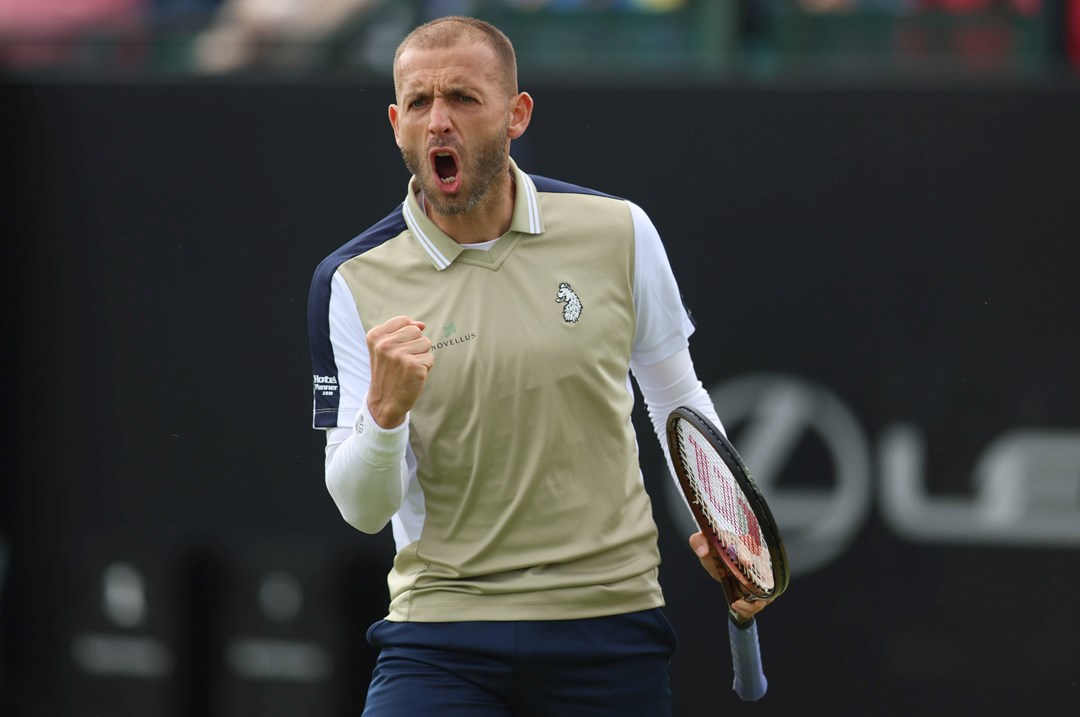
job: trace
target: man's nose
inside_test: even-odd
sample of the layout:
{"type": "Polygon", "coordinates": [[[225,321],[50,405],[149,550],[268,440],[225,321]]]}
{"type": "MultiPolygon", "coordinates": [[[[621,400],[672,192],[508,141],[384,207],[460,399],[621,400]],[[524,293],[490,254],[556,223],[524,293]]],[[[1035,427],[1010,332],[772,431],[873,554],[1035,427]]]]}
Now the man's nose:
{"type": "Polygon", "coordinates": [[[449,108],[446,102],[440,98],[436,98],[433,102],[431,110],[429,114],[429,132],[433,134],[443,134],[452,130],[452,124],[450,117],[449,108]]]}

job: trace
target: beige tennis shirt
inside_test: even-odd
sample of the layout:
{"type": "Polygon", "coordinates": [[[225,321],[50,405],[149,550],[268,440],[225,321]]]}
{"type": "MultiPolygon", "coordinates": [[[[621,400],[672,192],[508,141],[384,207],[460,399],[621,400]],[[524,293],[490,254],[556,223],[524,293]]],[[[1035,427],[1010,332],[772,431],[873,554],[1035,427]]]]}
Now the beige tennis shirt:
{"type": "Polygon", "coordinates": [[[487,251],[459,245],[433,225],[418,204],[413,183],[401,208],[322,262],[313,283],[311,305],[316,427],[351,426],[364,400],[369,373],[363,331],[401,314],[424,321],[436,357],[425,387],[409,418],[406,499],[393,521],[397,553],[388,579],[391,620],[425,621],[567,619],[623,613],[662,605],[656,529],[639,467],[629,372],[631,357],[648,364],[686,346],[692,328],[655,229],[640,208],[624,200],[525,173],[512,164],[517,190],[511,229],[487,251]]]}

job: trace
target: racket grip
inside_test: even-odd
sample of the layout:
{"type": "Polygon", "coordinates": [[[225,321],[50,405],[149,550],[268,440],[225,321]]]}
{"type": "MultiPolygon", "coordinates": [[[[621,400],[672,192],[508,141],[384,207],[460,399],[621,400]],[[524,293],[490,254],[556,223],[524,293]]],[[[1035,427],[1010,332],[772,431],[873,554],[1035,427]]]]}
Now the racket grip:
{"type": "Polygon", "coordinates": [[[739,698],[745,701],[756,701],[766,694],[768,682],[763,672],[757,626],[757,621],[753,620],[746,628],[739,628],[731,619],[727,620],[734,674],[733,688],[739,698]]]}

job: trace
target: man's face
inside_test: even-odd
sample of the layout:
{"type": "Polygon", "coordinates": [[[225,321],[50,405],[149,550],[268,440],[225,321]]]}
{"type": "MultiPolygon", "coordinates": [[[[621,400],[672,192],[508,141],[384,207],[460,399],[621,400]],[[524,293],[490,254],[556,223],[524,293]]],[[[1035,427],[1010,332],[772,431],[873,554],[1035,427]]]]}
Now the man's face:
{"type": "Polygon", "coordinates": [[[481,42],[440,49],[407,49],[400,56],[396,70],[399,103],[390,108],[390,119],[407,168],[419,181],[426,198],[436,212],[448,216],[464,214],[481,205],[492,187],[507,170],[512,97],[500,77],[493,51],[481,42]]]}

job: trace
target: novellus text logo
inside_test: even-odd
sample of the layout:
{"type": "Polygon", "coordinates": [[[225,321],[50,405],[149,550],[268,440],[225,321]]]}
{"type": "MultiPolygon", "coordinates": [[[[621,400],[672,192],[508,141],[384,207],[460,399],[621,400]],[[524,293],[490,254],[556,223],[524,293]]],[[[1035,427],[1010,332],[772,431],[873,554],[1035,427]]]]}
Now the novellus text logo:
{"type": "Polygon", "coordinates": [[[477,336],[476,331],[464,334],[433,343],[432,347],[432,351],[437,351],[452,347],[476,339],[477,336]]]}
{"type": "Polygon", "coordinates": [[[316,393],[325,396],[334,396],[338,388],[338,382],[336,376],[327,376],[313,375],[314,389],[316,393]]]}

